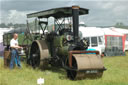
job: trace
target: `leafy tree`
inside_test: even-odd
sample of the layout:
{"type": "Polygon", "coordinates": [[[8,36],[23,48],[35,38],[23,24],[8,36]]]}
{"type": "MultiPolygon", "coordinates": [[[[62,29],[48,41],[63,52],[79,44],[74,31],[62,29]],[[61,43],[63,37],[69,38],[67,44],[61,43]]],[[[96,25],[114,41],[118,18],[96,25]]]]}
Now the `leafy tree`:
{"type": "Polygon", "coordinates": [[[5,23],[1,23],[0,26],[2,28],[7,28],[7,25],[5,23]]]}
{"type": "Polygon", "coordinates": [[[127,27],[124,23],[120,22],[117,22],[115,25],[115,27],[119,28],[123,28],[128,29],[128,25],[127,27]]]}

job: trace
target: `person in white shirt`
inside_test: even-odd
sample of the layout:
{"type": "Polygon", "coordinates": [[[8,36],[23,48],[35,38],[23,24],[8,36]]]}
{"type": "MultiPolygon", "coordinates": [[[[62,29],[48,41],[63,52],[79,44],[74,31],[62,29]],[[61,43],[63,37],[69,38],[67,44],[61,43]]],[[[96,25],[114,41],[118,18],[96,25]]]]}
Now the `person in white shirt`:
{"type": "Polygon", "coordinates": [[[18,49],[21,49],[22,47],[18,45],[18,34],[16,33],[14,33],[13,37],[10,42],[11,54],[10,68],[11,69],[13,69],[13,67],[15,59],[16,58],[17,65],[20,69],[21,68],[20,61],[18,53],[18,49]]]}

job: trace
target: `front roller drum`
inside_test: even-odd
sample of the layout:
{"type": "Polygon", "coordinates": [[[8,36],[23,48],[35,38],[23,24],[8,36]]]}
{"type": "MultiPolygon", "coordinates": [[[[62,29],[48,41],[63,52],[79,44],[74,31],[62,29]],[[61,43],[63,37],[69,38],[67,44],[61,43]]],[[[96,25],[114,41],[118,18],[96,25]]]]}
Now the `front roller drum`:
{"type": "Polygon", "coordinates": [[[67,69],[67,77],[71,79],[72,80],[80,79],[89,78],[97,78],[102,77],[103,73],[104,69],[105,70],[102,62],[100,56],[93,54],[74,54],[72,57],[72,65],[71,69],[67,69]]]}

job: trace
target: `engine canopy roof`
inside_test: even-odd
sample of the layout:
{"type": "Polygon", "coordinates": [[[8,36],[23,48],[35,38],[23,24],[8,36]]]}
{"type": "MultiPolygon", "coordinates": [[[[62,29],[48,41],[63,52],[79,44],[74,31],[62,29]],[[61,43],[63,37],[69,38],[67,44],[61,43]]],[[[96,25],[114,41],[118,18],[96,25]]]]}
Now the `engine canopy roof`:
{"type": "Polygon", "coordinates": [[[79,9],[79,15],[89,14],[88,13],[89,10],[85,8],[81,8],[78,6],[73,6],[71,7],[65,7],[55,8],[47,10],[42,11],[29,14],[27,14],[27,18],[31,18],[35,17],[42,18],[46,18],[53,17],[57,19],[58,18],[71,17],[72,15],[72,11],[73,7],[78,7],[79,9]]]}

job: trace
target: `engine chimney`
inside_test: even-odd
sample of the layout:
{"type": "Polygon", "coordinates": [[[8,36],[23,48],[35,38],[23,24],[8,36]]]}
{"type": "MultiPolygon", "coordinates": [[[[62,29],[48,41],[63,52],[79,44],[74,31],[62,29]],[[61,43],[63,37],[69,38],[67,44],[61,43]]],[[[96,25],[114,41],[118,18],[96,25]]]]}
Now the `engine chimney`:
{"type": "Polygon", "coordinates": [[[79,6],[72,6],[72,10],[73,24],[73,30],[74,42],[77,43],[78,42],[79,28],[79,6]]]}

